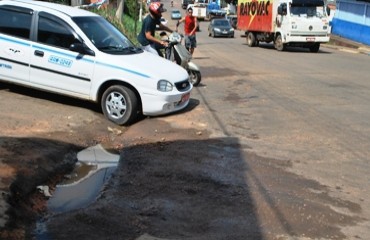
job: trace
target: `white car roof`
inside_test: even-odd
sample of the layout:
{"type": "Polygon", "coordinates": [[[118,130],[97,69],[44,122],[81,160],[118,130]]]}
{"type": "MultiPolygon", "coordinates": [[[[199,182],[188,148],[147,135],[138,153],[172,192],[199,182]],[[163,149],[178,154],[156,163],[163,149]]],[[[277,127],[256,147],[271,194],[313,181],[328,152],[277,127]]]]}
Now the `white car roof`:
{"type": "Polygon", "coordinates": [[[41,11],[41,10],[45,11],[50,10],[54,10],[65,14],[71,17],[82,16],[97,16],[96,14],[86,10],[81,9],[77,7],[73,7],[65,5],[54,3],[38,1],[28,0],[2,0],[4,1],[0,1],[0,5],[11,5],[31,8],[37,11],[41,11]]]}

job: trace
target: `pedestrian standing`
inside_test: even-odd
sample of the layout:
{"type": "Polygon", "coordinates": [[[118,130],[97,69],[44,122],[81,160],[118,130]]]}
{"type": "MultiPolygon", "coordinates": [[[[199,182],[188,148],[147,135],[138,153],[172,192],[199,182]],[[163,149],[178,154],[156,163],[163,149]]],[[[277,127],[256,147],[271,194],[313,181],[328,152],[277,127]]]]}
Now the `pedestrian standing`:
{"type": "Polygon", "coordinates": [[[193,16],[193,10],[191,7],[187,9],[187,14],[186,16],[182,18],[177,22],[176,29],[176,31],[178,27],[182,22],[186,23],[184,24],[185,42],[185,46],[188,51],[193,55],[194,50],[197,46],[196,36],[196,32],[198,27],[198,23],[197,18],[193,16]]]}

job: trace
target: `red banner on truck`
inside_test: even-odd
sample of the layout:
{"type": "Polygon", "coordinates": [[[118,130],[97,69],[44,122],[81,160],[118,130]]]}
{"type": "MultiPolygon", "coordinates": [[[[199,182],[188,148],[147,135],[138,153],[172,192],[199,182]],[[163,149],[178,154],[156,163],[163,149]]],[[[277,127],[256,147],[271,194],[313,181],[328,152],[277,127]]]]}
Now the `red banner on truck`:
{"type": "Polygon", "coordinates": [[[239,0],[238,9],[238,29],[247,31],[273,32],[273,1],[267,0],[239,0]]]}

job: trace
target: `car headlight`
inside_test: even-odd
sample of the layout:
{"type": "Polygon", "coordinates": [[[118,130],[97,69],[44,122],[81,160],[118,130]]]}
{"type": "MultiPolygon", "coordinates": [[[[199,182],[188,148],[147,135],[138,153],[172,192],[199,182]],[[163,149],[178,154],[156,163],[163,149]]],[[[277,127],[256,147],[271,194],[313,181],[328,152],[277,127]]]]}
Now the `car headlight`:
{"type": "Polygon", "coordinates": [[[163,92],[168,92],[173,90],[173,86],[172,83],[168,82],[170,81],[164,80],[159,80],[157,84],[157,90],[163,92]]]}
{"type": "Polygon", "coordinates": [[[234,28],[231,28],[230,31],[233,32],[234,30],[234,28]]]}
{"type": "Polygon", "coordinates": [[[214,31],[220,32],[221,30],[218,28],[214,28],[214,31]]]}

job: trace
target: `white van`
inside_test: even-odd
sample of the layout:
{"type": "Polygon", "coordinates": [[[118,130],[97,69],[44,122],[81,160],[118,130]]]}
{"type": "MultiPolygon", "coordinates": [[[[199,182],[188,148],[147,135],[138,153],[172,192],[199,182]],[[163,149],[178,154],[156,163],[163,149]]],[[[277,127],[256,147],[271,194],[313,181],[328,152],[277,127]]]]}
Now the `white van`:
{"type": "Polygon", "coordinates": [[[120,32],[103,17],[88,11],[63,5],[45,2],[21,0],[10,1],[4,0],[0,2],[0,80],[74,97],[88,100],[100,103],[104,114],[108,119],[120,125],[126,125],[134,122],[140,113],[153,116],[166,114],[183,109],[188,105],[192,86],[187,72],[181,67],[174,63],[136,47],[120,32]]]}

